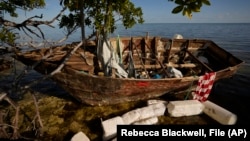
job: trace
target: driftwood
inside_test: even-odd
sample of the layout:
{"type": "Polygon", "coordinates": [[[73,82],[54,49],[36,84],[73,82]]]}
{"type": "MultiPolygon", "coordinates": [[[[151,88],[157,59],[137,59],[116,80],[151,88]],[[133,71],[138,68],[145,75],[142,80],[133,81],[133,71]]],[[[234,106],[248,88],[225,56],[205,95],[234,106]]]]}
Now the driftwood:
{"type": "MultiPolygon", "coordinates": [[[[19,130],[18,123],[19,125],[19,116],[20,112],[22,112],[27,116],[24,111],[20,108],[20,106],[9,97],[8,98],[7,93],[1,93],[0,96],[0,101],[4,100],[8,102],[15,110],[15,115],[14,117],[11,125],[4,123],[4,113],[0,111],[0,138],[12,139],[16,140],[21,138],[25,138],[20,135],[19,130]],[[13,132],[10,136],[10,133],[8,133],[8,129],[9,127],[13,129],[13,132]]],[[[32,129],[36,131],[35,136],[36,134],[39,138],[40,137],[43,135],[43,124],[41,119],[39,110],[37,101],[34,94],[32,94],[33,99],[36,111],[35,110],[36,114],[31,122],[32,123],[34,128],[32,129]]],[[[28,119],[30,119],[29,117],[28,119]]]]}
{"type": "MultiPolygon", "coordinates": [[[[11,139],[18,139],[20,136],[18,130],[18,121],[20,108],[12,99],[7,96],[7,93],[3,93],[1,94],[0,95],[0,101],[5,100],[16,110],[16,113],[13,121],[11,126],[9,126],[13,128],[13,134],[11,137],[11,139]]],[[[44,76],[43,78],[33,82],[21,88],[21,93],[23,93],[27,92],[30,87],[52,76],[57,73],[62,69],[69,58],[82,44],[82,42],[80,42],[72,51],[67,54],[67,56],[60,66],[59,64],[57,69],[52,72],[48,75],[44,76]]],[[[44,134],[42,132],[43,128],[43,124],[41,119],[37,101],[35,96],[33,93],[32,96],[34,103],[36,111],[35,117],[33,118],[32,123],[34,127],[35,130],[36,128],[36,135],[41,136],[44,134]]],[[[7,131],[5,130],[6,126],[0,126],[0,135],[2,135],[4,137],[9,138],[7,131]]],[[[28,71],[25,69],[24,69],[14,82],[15,85],[17,85],[22,76],[28,71]]],[[[46,59],[54,53],[50,52],[39,61],[33,65],[33,68],[45,59],[46,59]]],[[[3,124],[2,116],[2,112],[0,115],[0,124],[3,124]]]]}
{"type": "Polygon", "coordinates": [[[6,113],[3,113],[1,110],[0,113],[0,137],[3,138],[10,138],[10,137],[7,131],[6,131],[8,127],[8,125],[4,123],[4,119],[6,115],[6,113]]]}
{"type": "Polygon", "coordinates": [[[39,137],[43,135],[43,124],[41,119],[39,110],[37,101],[35,96],[34,95],[33,93],[32,96],[32,97],[34,101],[34,103],[36,110],[36,114],[32,122],[34,126],[34,129],[38,129],[36,131],[36,135],[40,136],[39,137]],[[36,122],[38,122],[38,128],[36,123],[36,122]]]}
{"type": "MultiPolygon", "coordinates": [[[[9,138],[13,139],[17,139],[21,136],[20,135],[18,131],[18,125],[19,111],[19,107],[13,100],[8,97],[6,93],[1,93],[0,96],[0,101],[4,100],[8,102],[16,111],[14,119],[12,122],[12,126],[9,126],[13,128],[13,133],[11,137],[9,138]]],[[[0,128],[0,129],[2,132],[3,135],[4,133],[4,137],[9,137],[6,130],[5,129],[4,125],[3,127],[0,128]]],[[[0,121],[0,122],[4,122],[2,121],[0,121]]]]}

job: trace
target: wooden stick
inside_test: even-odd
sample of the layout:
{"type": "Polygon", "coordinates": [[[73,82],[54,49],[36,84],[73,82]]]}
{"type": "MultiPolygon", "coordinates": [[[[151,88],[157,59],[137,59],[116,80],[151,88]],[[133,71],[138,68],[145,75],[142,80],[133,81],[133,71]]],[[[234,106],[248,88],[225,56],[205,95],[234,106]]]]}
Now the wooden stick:
{"type": "Polygon", "coordinates": [[[64,60],[59,66],[57,69],[50,73],[50,76],[52,76],[57,73],[61,71],[61,70],[65,65],[65,64],[71,55],[80,47],[81,47],[81,46],[83,43],[83,41],[82,41],[75,47],[74,48],[70,53],[68,53],[64,60]]]}
{"type": "MultiPolygon", "coordinates": [[[[135,47],[136,51],[139,56],[140,60],[141,63],[146,74],[149,79],[150,77],[147,71],[144,63],[143,62],[142,57],[138,50],[136,46],[135,47]]],[[[132,44],[132,48],[134,48],[134,45],[133,38],[131,38],[131,41],[133,45],[132,44]]],[[[135,70],[136,68],[134,64],[135,70]]]]}
{"type": "MultiPolygon", "coordinates": [[[[193,68],[197,66],[196,64],[190,63],[188,64],[163,64],[164,67],[168,67],[181,68],[193,68]]],[[[135,69],[137,69],[141,68],[145,70],[146,69],[154,68],[158,69],[162,67],[161,65],[157,64],[153,65],[135,65],[135,69]]],[[[126,65],[125,67],[127,67],[126,65]]]]}
{"type": "Polygon", "coordinates": [[[12,124],[13,124],[14,128],[13,129],[13,133],[11,139],[17,140],[15,139],[17,139],[21,136],[20,135],[18,131],[19,127],[18,129],[19,114],[19,109],[20,111],[19,106],[17,106],[16,109],[15,117],[12,124]]]}
{"type": "MultiPolygon", "coordinates": [[[[32,122],[33,122],[34,126],[36,122],[36,118],[39,124],[39,129],[41,129],[43,128],[43,125],[40,114],[37,101],[34,94],[32,94],[32,97],[34,101],[34,103],[36,110],[36,114],[32,122]]],[[[40,137],[42,135],[41,130],[38,131],[40,137]]]]}
{"type": "MultiPolygon", "coordinates": [[[[157,55],[156,57],[154,53],[155,58],[157,59],[152,59],[153,60],[157,61],[159,63],[163,70],[166,75],[166,76],[170,77],[169,73],[167,71],[163,65],[162,62],[160,62],[158,58],[157,57],[157,55]]],[[[147,48],[152,52],[153,52],[152,49],[152,47],[151,49],[147,43],[145,43],[147,48]]],[[[147,38],[147,40],[148,40],[148,39],[147,38]]],[[[145,42],[146,42],[146,41],[145,40],[145,42]]],[[[145,58],[145,57],[144,56],[144,58],[145,58]]]]}
{"type": "Polygon", "coordinates": [[[36,81],[34,81],[30,84],[25,86],[24,89],[30,88],[31,86],[36,84],[48,78],[61,71],[61,70],[65,65],[70,56],[80,47],[82,47],[80,46],[84,43],[82,41],[75,47],[74,48],[74,49],[69,52],[63,61],[57,68],[57,69],[54,70],[54,71],[47,75],[43,77],[43,78],[36,81]]]}
{"type": "MultiPolygon", "coordinates": [[[[9,134],[7,133],[6,128],[7,125],[4,124],[4,117],[3,119],[4,115],[0,110],[0,137],[3,138],[9,138],[9,134]]],[[[12,126],[10,125],[9,125],[7,126],[12,126]]]]}
{"type": "Polygon", "coordinates": [[[208,70],[211,72],[213,72],[213,70],[208,66],[204,63],[202,62],[189,51],[187,49],[186,51],[194,60],[195,58],[195,62],[196,61],[206,68],[208,70]]]}

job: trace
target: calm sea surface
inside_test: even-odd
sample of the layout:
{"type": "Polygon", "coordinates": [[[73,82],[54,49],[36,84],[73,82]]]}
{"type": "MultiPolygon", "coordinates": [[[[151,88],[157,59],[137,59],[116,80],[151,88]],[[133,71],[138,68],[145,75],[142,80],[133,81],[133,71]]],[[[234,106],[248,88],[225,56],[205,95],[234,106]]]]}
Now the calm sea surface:
{"type": "MultiPolygon", "coordinates": [[[[207,39],[211,39],[220,46],[230,52],[234,55],[241,59],[245,62],[236,75],[232,79],[224,80],[215,85],[214,85],[211,97],[217,104],[222,106],[237,114],[239,119],[238,124],[250,124],[250,114],[249,110],[250,102],[250,23],[220,23],[216,24],[212,23],[207,24],[185,23],[176,23],[178,24],[170,23],[161,23],[157,24],[149,24],[137,25],[130,29],[125,29],[119,26],[115,33],[109,36],[145,36],[148,31],[150,36],[155,36],[172,37],[176,34],[181,34],[185,38],[207,39]],[[231,87],[234,86],[235,88],[231,87]]],[[[57,85],[48,80],[40,83],[34,87],[34,90],[37,90],[43,93],[47,93],[51,94],[55,93],[60,96],[66,94],[62,89],[56,86],[57,85]]],[[[13,74],[21,70],[13,70],[5,72],[0,72],[0,90],[5,90],[13,89],[11,86],[14,79],[16,79],[13,74]]],[[[44,28],[45,33],[45,37],[49,40],[59,40],[64,36],[62,31],[54,31],[54,29],[49,28],[44,28]]],[[[24,85],[40,78],[42,76],[34,71],[31,71],[28,75],[22,78],[20,85],[24,85]]],[[[80,31],[76,31],[65,43],[68,43],[81,40],[80,31]]],[[[88,36],[92,31],[86,28],[86,36],[88,36]]],[[[28,38],[21,38],[20,41],[26,40],[28,38]]]]}

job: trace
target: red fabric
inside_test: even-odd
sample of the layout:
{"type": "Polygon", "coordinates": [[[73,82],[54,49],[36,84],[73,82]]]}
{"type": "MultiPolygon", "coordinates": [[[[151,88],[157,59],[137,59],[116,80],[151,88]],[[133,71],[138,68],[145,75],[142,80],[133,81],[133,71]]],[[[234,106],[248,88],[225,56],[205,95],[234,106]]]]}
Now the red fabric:
{"type": "Polygon", "coordinates": [[[211,91],[216,75],[215,71],[210,73],[206,73],[205,75],[199,77],[198,83],[196,89],[194,93],[193,98],[194,99],[198,100],[202,102],[206,101],[211,91]]]}

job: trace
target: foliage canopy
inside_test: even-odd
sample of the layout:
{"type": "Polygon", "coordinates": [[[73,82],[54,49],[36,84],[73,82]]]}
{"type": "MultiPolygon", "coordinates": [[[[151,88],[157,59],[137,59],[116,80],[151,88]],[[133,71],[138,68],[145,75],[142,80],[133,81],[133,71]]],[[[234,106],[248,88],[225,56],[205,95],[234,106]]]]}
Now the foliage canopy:
{"type": "Polygon", "coordinates": [[[188,16],[186,17],[192,18],[192,13],[195,12],[200,12],[200,10],[203,5],[203,4],[208,6],[210,5],[210,1],[208,0],[168,0],[174,2],[178,5],[172,10],[173,15],[174,14],[176,14],[182,12],[183,16],[188,16]]]}
{"type": "MultiPolygon", "coordinates": [[[[120,21],[124,26],[126,28],[130,28],[139,23],[140,24],[144,23],[143,14],[141,7],[137,7],[129,0],[66,0],[60,0],[60,5],[67,8],[69,11],[69,15],[58,15],[57,20],[61,16],[59,24],[60,28],[65,27],[71,32],[79,27],[83,29],[86,25],[93,29],[96,33],[101,34],[105,36],[109,33],[113,33],[116,28],[116,22],[120,21]]],[[[37,25],[44,24],[48,24],[48,22],[32,21],[33,18],[41,18],[44,16],[35,16],[28,19],[21,23],[17,23],[5,20],[4,18],[0,17],[0,23],[2,26],[0,34],[0,40],[6,42],[13,43],[16,35],[12,33],[10,28],[15,28],[24,30],[25,29],[30,33],[31,33],[37,36],[39,35],[35,33],[29,28],[26,26],[32,26],[39,29],[37,25]]],[[[17,9],[29,11],[40,8],[44,8],[46,4],[45,0],[0,0],[0,9],[11,16],[17,18],[18,16],[17,9]]],[[[173,14],[181,13],[185,16],[192,18],[192,12],[200,12],[201,7],[204,5],[210,5],[210,0],[167,0],[173,2],[177,5],[172,11],[173,14]]],[[[43,36],[42,32],[40,31],[42,35],[43,36]]]]}

